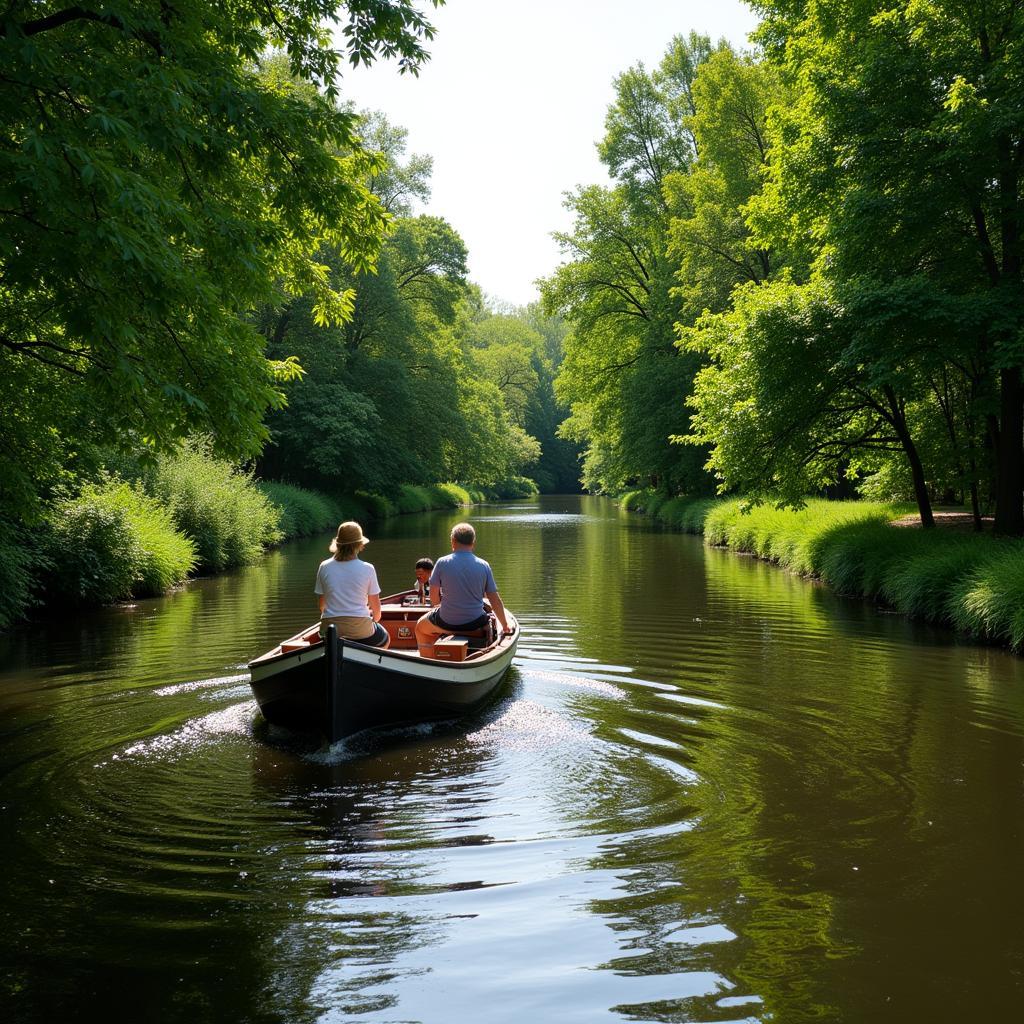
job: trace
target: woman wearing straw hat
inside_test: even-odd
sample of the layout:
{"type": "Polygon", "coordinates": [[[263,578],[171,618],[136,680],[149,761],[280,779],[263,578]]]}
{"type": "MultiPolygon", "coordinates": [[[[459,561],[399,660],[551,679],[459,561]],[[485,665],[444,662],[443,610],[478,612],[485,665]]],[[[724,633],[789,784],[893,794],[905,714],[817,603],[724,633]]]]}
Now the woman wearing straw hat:
{"type": "Polygon", "coordinates": [[[361,560],[358,556],[369,541],[363,534],[359,523],[349,520],[340,524],[329,549],[333,555],[319,565],[314,592],[318,595],[321,615],[320,633],[325,636],[328,625],[335,624],[339,636],[370,646],[386,648],[389,644],[389,635],[379,622],[381,614],[380,588],[374,566],[361,560]]]}

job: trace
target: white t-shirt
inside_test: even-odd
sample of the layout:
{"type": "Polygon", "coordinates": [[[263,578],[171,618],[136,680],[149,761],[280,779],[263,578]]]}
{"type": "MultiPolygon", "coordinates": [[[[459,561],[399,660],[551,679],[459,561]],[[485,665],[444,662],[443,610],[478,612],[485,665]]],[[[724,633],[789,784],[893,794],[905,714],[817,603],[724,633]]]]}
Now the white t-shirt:
{"type": "Polygon", "coordinates": [[[373,595],[379,595],[381,591],[373,564],[362,562],[358,557],[345,561],[338,561],[332,557],[325,560],[319,566],[314,592],[325,597],[325,605],[321,617],[356,616],[369,617],[367,598],[373,595]]]}

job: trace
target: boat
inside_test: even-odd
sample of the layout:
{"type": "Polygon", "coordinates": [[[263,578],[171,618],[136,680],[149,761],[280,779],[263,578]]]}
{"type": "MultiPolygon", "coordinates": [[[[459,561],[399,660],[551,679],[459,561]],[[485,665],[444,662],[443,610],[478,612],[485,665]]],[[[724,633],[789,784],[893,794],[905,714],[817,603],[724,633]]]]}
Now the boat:
{"type": "Polygon", "coordinates": [[[490,609],[485,629],[440,637],[429,656],[421,656],[415,637],[415,622],[430,609],[412,590],[382,598],[381,623],[390,635],[391,647],[383,649],[340,638],[333,650],[320,636],[317,622],[249,663],[251,689],[266,722],[294,730],[323,733],[331,743],[369,728],[426,722],[458,717],[481,707],[492,696],[510,667],[520,636],[519,622],[507,612],[508,633],[503,633],[490,609]]]}

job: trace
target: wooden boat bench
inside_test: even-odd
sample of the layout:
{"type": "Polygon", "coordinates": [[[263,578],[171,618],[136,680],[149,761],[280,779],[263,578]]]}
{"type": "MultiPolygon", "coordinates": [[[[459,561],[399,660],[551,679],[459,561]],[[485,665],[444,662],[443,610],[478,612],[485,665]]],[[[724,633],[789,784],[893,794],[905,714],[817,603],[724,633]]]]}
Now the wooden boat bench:
{"type": "MultiPolygon", "coordinates": [[[[430,606],[399,603],[384,603],[381,609],[381,624],[388,632],[390,639],[390,648],[400,650],[412,650],[417,648],[415,625],[421,616],[431,610],[430,606]]],[[[469,650],[477,650],[487,646],[494,641],[494,627],[493,620],[481,629],[454,632],[448,635],[457,639],[467,639],[469,650]]]]}
{"type": "Polygon", "coordinates": [[[319,626],[303,635],[284,642],[280,645],[281,653],[290,653],[296,651],[309,649],[323,642],[323,638],[319,635],[319,626]]]}
{"type": "Polygon", "coordinates": [[[429,610],[429,606],[398,603],[384,603],[381,608],[381,624],[389,634],[391,649],[415,649],[417,645],[415,633],[415,625],[419,618],[429,610]]]}

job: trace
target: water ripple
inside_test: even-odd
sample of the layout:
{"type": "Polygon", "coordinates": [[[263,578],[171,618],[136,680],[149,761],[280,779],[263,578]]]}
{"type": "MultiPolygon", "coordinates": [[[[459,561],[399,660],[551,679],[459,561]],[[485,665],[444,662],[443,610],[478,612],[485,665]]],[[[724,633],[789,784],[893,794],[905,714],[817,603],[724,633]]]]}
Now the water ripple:
{"type": "MultiPolygon", "coordinates": [[[[783,1021],[794,1024],[924,1019],[1014,1018],[1020,1002],[1019,924],[1024,807],[1024,668],[1004,652],[969,646],[759,564],[669,533],[593,498],[548,498],[479,515],[481,546],[525,632],[514,671],[498,702],[469,719],[362,734],[332,746],[261,725],[246,684],[245,661],[313,621],[312,574],[328,538],[292,544],[253,568],[194,583],[169,598],[43,624],[8,640],[0,670],[0,886],[0,1002],[10,1020],[110,1019],[419,1022],[505,1021],[783,1021]]],[[[444,551],[455,512],[376,523],[371,556],[387,589],[407,586],[415,559],[444,551]]]]}

